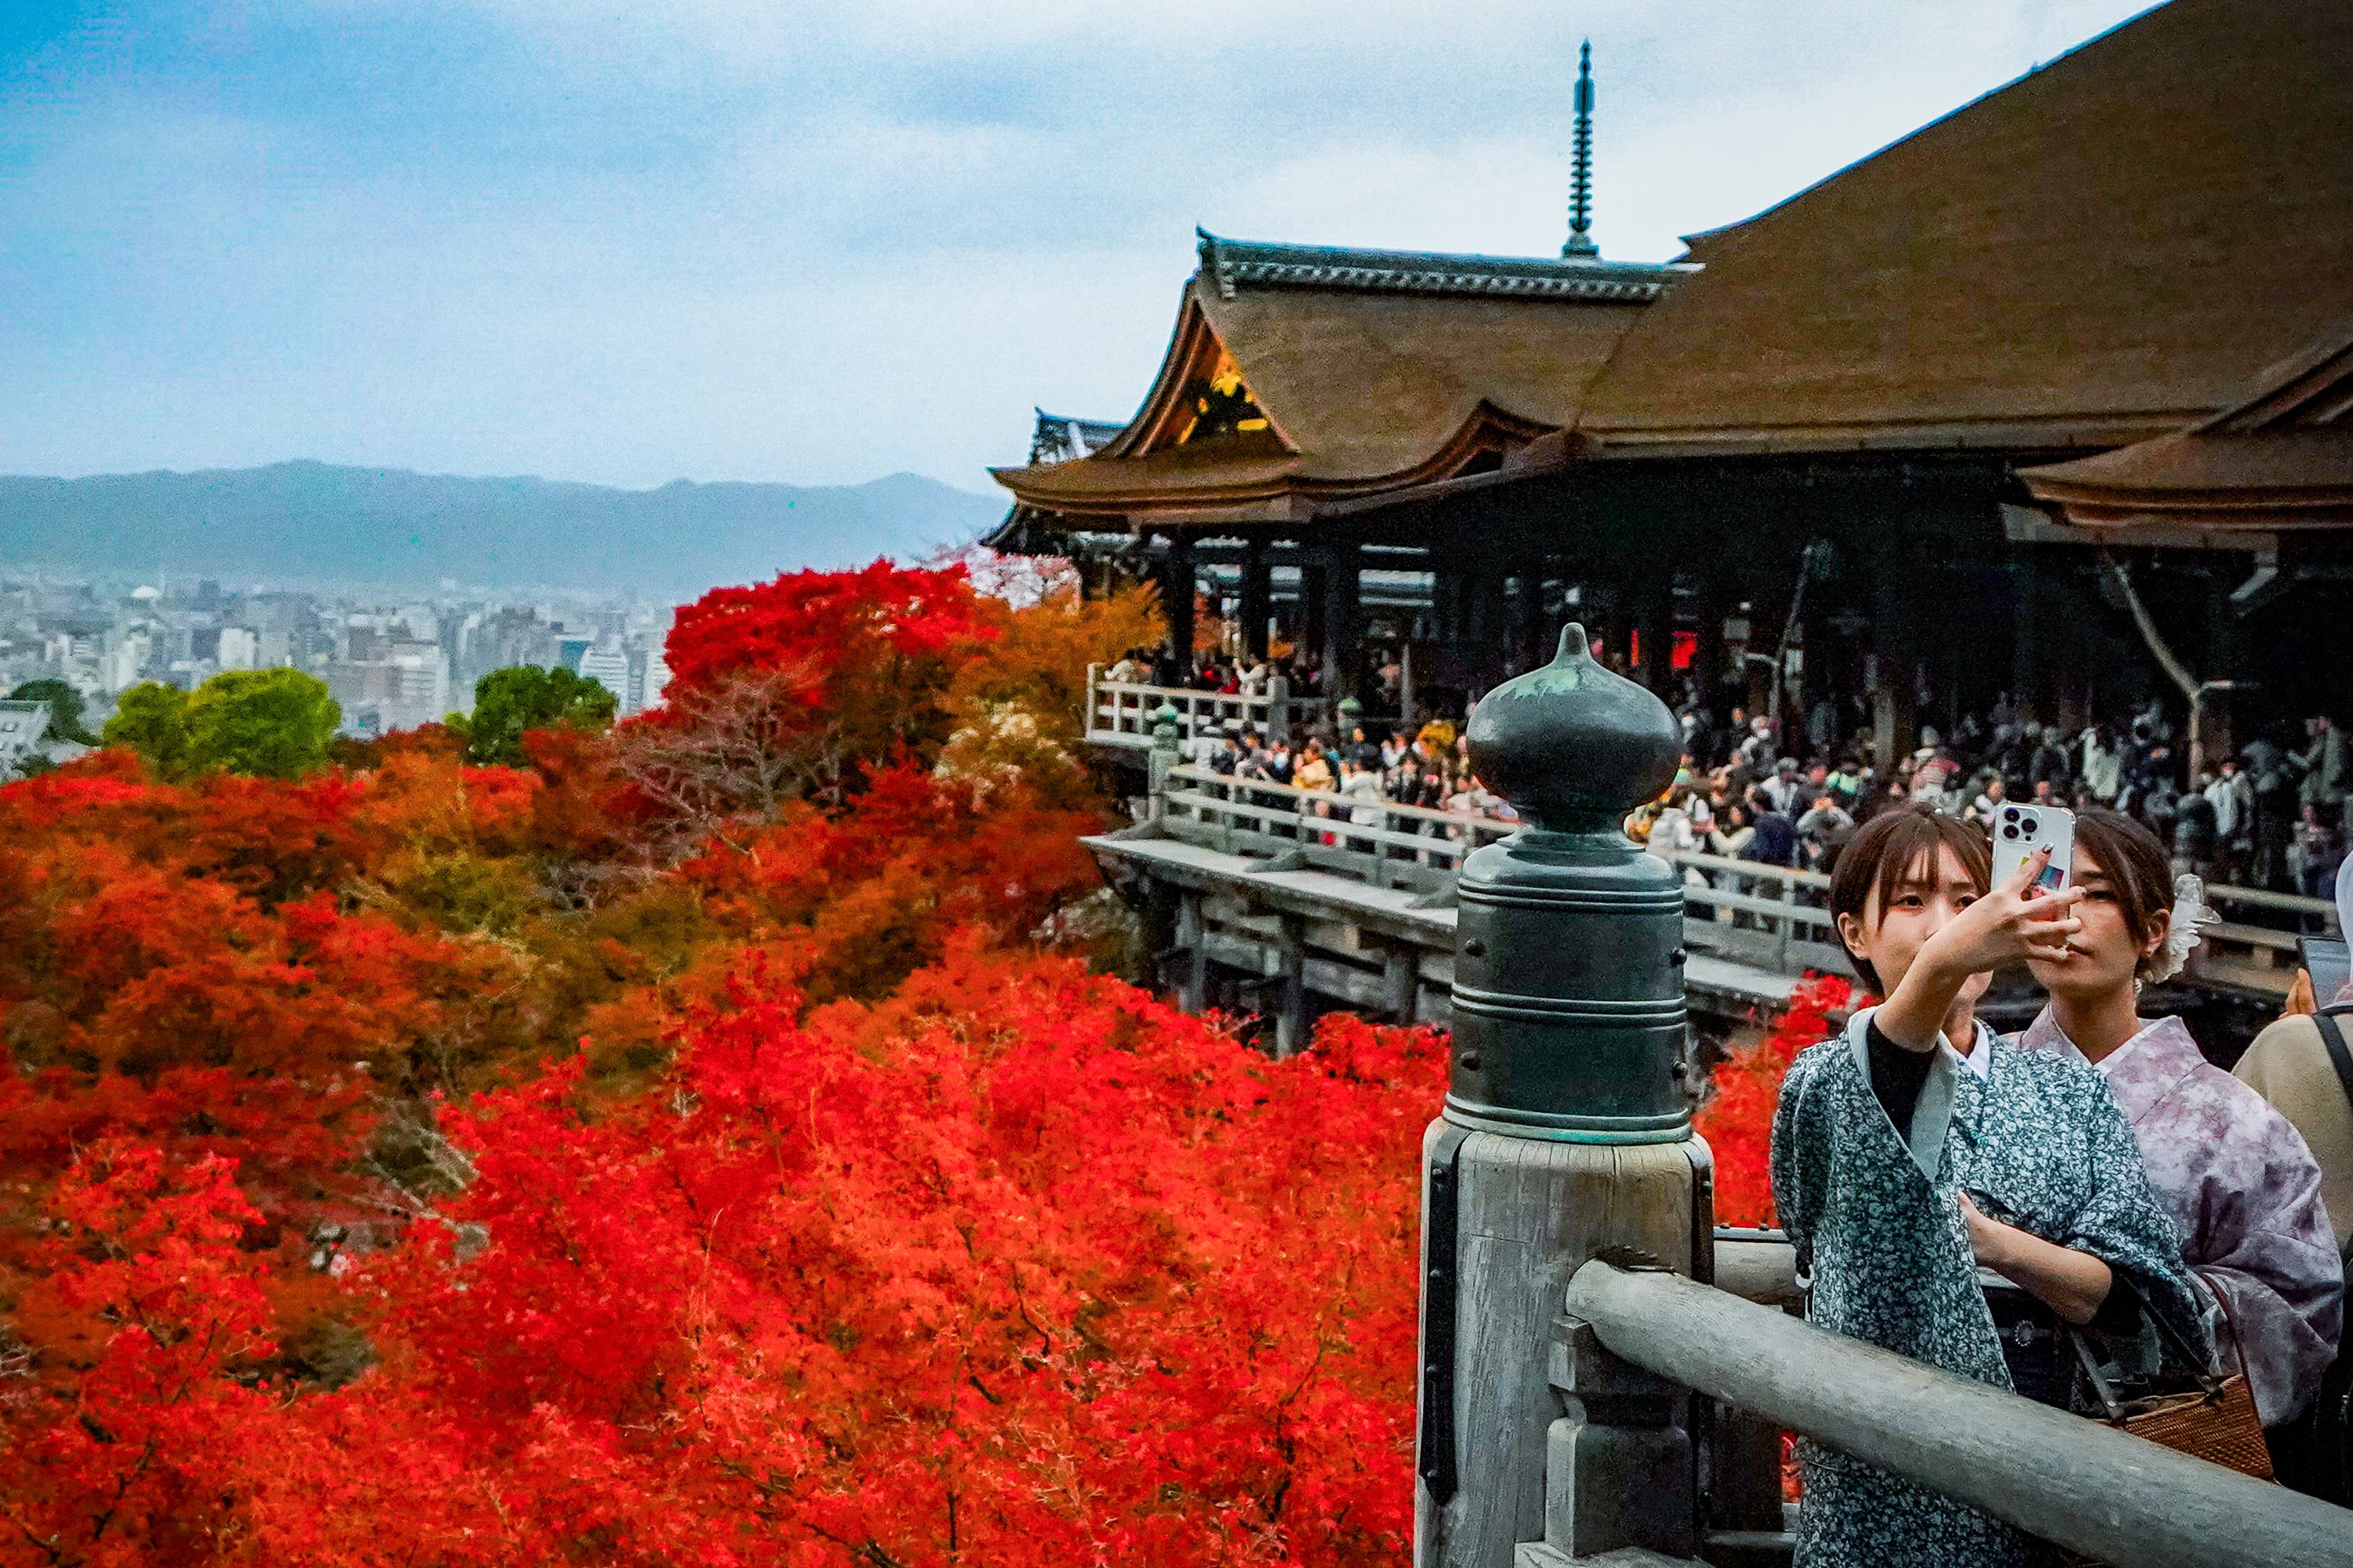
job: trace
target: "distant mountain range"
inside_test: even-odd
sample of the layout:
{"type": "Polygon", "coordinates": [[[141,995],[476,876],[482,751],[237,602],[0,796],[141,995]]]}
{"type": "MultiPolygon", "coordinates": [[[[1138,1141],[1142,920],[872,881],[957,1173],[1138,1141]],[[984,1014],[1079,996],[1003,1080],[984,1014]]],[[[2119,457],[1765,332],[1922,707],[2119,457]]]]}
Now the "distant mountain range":
{"type": "Polygon", "coordinates": [[[110,575],[206,574],[234,581],[278,580],[427,586],[447,578],[491,587],[595,589],[683,599],[716,584],[754,582],[794,568],[860,565],[883,554],[906,562],[976,536],[1002,516],[1008,502],[904,473],[847,488],[681,481],[643,491],[526,478],[467,478],[295,461],[251,469],[97,476],[75,479],[0,476],[0,563],[53,565],[110,575]]]}

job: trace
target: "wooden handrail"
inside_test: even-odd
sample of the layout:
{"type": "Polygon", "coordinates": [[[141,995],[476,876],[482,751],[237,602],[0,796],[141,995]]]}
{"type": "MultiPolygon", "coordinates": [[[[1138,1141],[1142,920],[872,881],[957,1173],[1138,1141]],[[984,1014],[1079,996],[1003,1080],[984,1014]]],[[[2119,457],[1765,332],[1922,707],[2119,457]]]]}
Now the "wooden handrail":
{"type": "Polygon", "coordinates": [[[1831,879],[1826,874],[1792,868],[1728,858],[1695,851],[1679,851],[1664,858],[1676,866],[1754,877],[1827,891],[1831,879]]]}
{"type": "Polygon", "coordinates": [[[2335,922],[2335,906],[2332,901],[2260,889],[2245,888],[2232,884],[2210,883],[2206,889],[2209,900],[2218,904],[2233,903],[2324,919],[2332,926],[2335,922]]]}
{"type": "MultiPolygon", "coordinates": [[[[1189,765],[1181,765],[1169,770],[1168,777],[1172,780],[1279,795],[1308,802],[1321,802],[1344,810],[1374,804],[1352,799],[1335,789],[1319,790],[1225,774],[1189,765]]],[[[1385,801],[1378,803],[1386,815],[1455,826],[1467,826],[1501,838],[1519,829],[1516,822],[1469,813],[1459,813],[1385,801]]],[[[1338,816],[1325,820],[1345,826],[1346,819],[1338,816]]]]}
{"type": "Polygon", "coordinates": [[[2110,1563],[2158,1568],[2353,1568],[2353,1516],[2331,1505],[2173,1451],[2094,1422],[1818,1329],[1779,1312],[1665,1271],[1625,1271],[1597,1260],[1581,1267],[1568,1285],[1567,1309],[1620,1358],[1990,1513],[2033,1535],[2110,1563]]]}

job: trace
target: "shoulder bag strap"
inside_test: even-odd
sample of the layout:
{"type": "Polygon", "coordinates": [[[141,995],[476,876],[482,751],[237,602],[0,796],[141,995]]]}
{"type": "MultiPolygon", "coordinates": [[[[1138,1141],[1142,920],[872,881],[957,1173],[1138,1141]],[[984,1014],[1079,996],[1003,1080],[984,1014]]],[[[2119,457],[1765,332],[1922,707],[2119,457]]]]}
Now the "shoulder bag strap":
{"type": "Polygon", "coordinates": [[[2343,1032],[2335,1016],[2337,1007],[2333,1006],[2313,1016],[2336,1073],[2349,1102],[2353,1102],[2353,1052],[2349,1052],[2343,1032]]]}

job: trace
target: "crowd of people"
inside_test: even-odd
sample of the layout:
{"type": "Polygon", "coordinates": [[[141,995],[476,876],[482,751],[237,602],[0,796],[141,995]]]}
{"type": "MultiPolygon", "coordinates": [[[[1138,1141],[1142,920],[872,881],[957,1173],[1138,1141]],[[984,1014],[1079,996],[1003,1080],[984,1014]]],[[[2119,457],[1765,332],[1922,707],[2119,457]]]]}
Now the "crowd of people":
{"type": "Polygon", "coordinates": [[[1735,709],[1721,724],[1695,701],[1678,711],[1686,735],[1686,766],[1666,798],[1635,815],[1629,830],[1663,853],[1687,849],[1831,873],[1844,847],[1866,822],[1894,806],[1916,804],[1987,825],[2008,802],[2114,810],[2138,822],[2167,847],[2171,864],[2205,879],[2327,899],[2346,854],[2342,811],[2352,783],[2342,734],[2326,716],[2308,720],[2301,751],[2259,737],[2236,755],[2185,779],[2183,748],[2171,721],[2155,705],[2122,726],[2094,724],[2072,733],[2024,719],[2006,699],[1989,716],[1966,715],[1949,737],[1925,726],[1918,749],[1883,773],[1862,760],[1862,746],[1831,754],[1818,749],[1820,726],[1786,745],[1770,719],[1735,709]]]}
{"type": "MultiPolygon", "coordinates": [[[[1388,805],[1409,805],[1507,821],[1515,819],[1509,805],[1485,788],[1470,765],[1466,739],[1455,722],[1440,718],[1407,727],[1367,725],[1355,699],[1343,699],[1328,721],[1308,725],[1300,735],[1236,717],[1219,726],[1200,725],[1181,747],[1188,764],[1240,780],[1335,794],[1355,821],[1370,821],[1388,805]]],[[[1265,696],[1272,675],[1293,678],[1288,667],[1213,661],[1198,671],[1190,689],[1248,699],[1265,696]]],[[[1138,679],[1155,671],[1134,652],[1106,672],[1110,680],[1138,679]]],[[[1314,695],[1311,672],[1288,689],[1293,695],[1314,695]]],[[[1331,815],[1343,805],[1335,801],[1317,814],[1331,815]]]]}
{"type": "MultiPolygon", "coordinates": [[[[1709,703],[1687,684],[1675,711],[1684,734],[1684,765],[1669,795],[1632,816],[1627,830],[1662,853],[1696,852],[1829,873],[1859,827],[1894,805],[1918,804],[1986,824],[2009,802],[2113,809],[2143,824],[2167,847],[2173,865],[2211,881],[2327,899],[2348,851],[2344,810],[2353,776],[2343,734],[2327,716],[2310,718],[2296,747],[2261,735],[2219,763],[2189,773],[2185,743],[2171,718],[2156,703],[2122,723],[2096,722],[2071,731],[2033,721],[2006,696],[1989,713],[1965,715],[1947,735],[1924,725],[1916,750],[1883,771],[1870,764],[1867,733],[1839,742],[1836,710],[1817,702],[1799,725],[1709,703]]],[[[1219,728],[1198,728],[1185,746],[1188,763],[1229,776],[1345,795],[1360,805],[1406,805],[1511,820],[1511,807],[1484,788],[1472,767],[1461,725],[1450,720],[1367,726],[1355,700],[1344,699],[1326,721],[1293,736],[1236,718],[1219,728]]],[[[1210,658],[1189,671],[1138,648],[1109,670],[1112,680],[1145,681],[1247,699],[1263,698],[1279,678],[1291,697],[1315,696],[1319,672],[1284,660],[1210,658]]]]}

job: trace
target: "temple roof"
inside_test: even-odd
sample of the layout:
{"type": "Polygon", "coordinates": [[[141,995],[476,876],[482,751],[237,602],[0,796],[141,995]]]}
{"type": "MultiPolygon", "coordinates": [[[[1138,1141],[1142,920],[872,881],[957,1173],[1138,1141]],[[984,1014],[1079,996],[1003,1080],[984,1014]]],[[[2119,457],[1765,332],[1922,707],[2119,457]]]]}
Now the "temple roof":
{"type": "Polygon", "coordinates": [[[1704,268],[1635,323],[1607,375],[1591,388],[1578,427],[1606,452],[2099,447],[2179,429],[2232,401],[2254,367],[2286,357],[2353,301],[2353,5],[2342,0],[2172,0],[1746,221],[1689,240],[1704,268]]]}
{"type": "Polygon", "coordinates": [[[1123,422],[1089,420],[1051,414],[1038,407],[1029,457],[1031,464],[1061,460],[1086,456],[1110,443],[1124,427],[1123,422]]]}
{"type": "Polygon", "coordinates": [[[2137,528],[2286,529],[2353,526],[2353,320],[2331,328],[2293,358],[2268,370],[2241,401],[2192,428],[2073,461],[2021,470],[2034,497],[2059,509],[2070,523],[2126,541],[2137,528]]]}
{"type": "Polygon", "coordinates": [[[1186,287],[1165,363],[1137,416],[1106,446],[1075,460],[993,470],[1025,505],[1094,515],[1198,509],[1205,515],[1296,516],[1320,500],[1355,496],[1491,466],[1575,419],[1578,398],[1635,316],[1692,268],[1578,260],[1488,258],[1240,243],[1202,234],[1199,270],[1186,287]]]}

